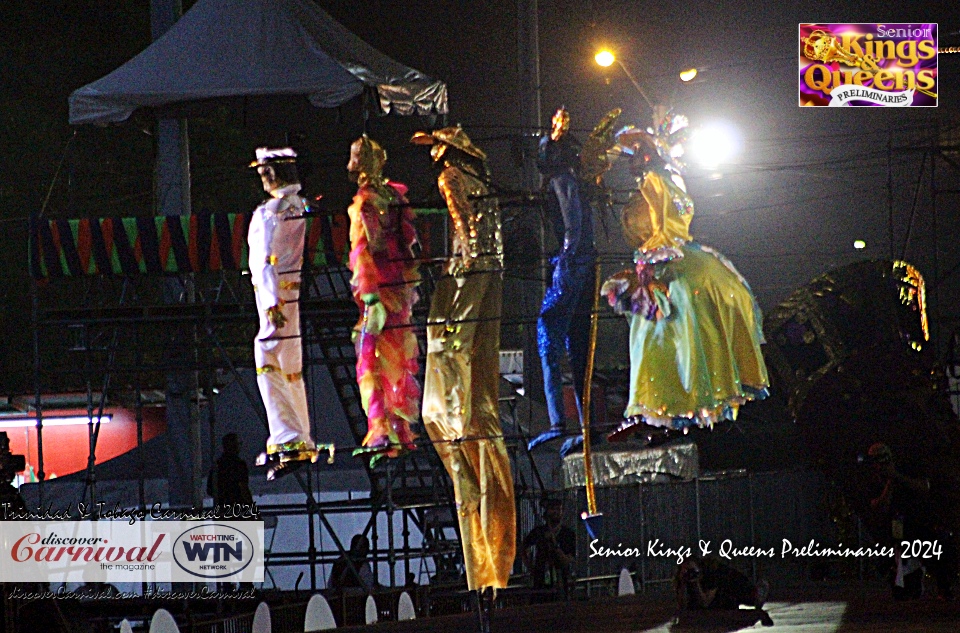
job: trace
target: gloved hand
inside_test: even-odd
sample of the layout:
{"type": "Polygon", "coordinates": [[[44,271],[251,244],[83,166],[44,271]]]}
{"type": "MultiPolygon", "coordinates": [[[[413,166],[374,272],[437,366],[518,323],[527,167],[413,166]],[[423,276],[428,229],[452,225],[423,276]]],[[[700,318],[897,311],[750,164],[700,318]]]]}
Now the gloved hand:
{"type": "Polygon", "coordinates": [[[374,295],[368,300],[369,295],[364,297],[364,301],[366,305],[364,315],[364,328],[367,333],[374,335],[380,334],[384,328],[387,316],[385,307],[378,296],[374,295]]]}
{"type": "Polygon", "coordinates": [[[280,329],[287,323],[287,319],[282,312],[281,307],[283,303],[282,300],[280,304],[268,308],[266,312],[268,320],[272,323],[275,328],[280,329]]]}
{"type": "Polygon", "coordinates": [[[633,301],[636,308],[634,312],[640,314],[648,320],[659,320],[670,316],[672,311],[669,299],[669,288],[655,276],[655,265],[638,262],[636,266],[636,270],[640,285],[633,297],[633,301]]]}

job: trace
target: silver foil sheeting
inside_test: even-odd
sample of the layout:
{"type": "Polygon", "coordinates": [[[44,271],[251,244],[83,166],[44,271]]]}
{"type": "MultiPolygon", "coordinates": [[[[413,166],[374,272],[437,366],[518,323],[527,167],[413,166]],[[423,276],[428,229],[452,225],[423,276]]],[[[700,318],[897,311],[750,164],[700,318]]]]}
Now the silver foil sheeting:
{"type": "MultiPolygon", "coordinates": [[[[687,480],[699,477],[699,458],[697,446],[692,442],[656,448],[621,450],[599,450],[592,453],[594,484],[598,486],[616,486],[652,482],[663,476],[687,480]]],[[[584,462],[582,453],[568,455],[563,461],[564,485],[566,489],[585,486],[584,462]]]]}

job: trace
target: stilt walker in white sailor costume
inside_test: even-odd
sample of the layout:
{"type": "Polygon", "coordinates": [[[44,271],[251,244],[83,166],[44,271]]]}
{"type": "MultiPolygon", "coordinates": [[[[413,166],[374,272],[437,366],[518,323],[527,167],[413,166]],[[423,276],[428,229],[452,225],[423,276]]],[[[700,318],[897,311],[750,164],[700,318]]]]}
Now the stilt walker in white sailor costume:
{"type": "Polygon", "coordinates": [[[290,473],[308,461],[315,462],[319,453],[312,438],[302,371],[302,349],[298,306],[305,234],[305,201],[298,194],[301,188],[296,167],[296,152],[291,148],[269,149],[259,147],[256,151],[257,160],[252,163],[261,177],[264,190],[271,196],[254,211],[248,231],[249,264],[255,295],[260,325],[254,344],[257,381],[266,410],[270,433],[265,452],[258,457],[257,466],[267,466],[267,480],[273,480],[290,473]]]}

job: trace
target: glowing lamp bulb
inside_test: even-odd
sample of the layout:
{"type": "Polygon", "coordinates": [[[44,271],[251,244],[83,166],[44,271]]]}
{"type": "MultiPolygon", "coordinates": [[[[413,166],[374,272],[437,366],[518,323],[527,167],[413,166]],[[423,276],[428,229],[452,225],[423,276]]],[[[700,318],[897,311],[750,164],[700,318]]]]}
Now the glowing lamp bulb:
{"type": "Polygon", "coordinates": [[[718,122],[696,130],[691,136],[689,144],[690,158],[706,169],[715,169],[719,166],[730,161],[738,151],[740,143],[737,132],[729,125],[718,122]]]}
{"type": "Polygon", "coordinates": [[[858,250],[865,249],[866,245],[865,241],[861,240],[855,240],[853,244],[854,248],[858,250]]]}
{"type": "Polygon", "coordinates": [[[614,55],[611,51],[607,50],[602,50],[595,55],[595,60],[597,64],[603,67],[609,67],[614,63],[616,59],[614,55]]]}
{"type": "Polygon", "coordinates": [[[698,72],[696,68],[690,68],[692,69],[685,70],[680,73],[680,77],[681,81],[686,82],[692,81],[697,76],[698,72]]]}

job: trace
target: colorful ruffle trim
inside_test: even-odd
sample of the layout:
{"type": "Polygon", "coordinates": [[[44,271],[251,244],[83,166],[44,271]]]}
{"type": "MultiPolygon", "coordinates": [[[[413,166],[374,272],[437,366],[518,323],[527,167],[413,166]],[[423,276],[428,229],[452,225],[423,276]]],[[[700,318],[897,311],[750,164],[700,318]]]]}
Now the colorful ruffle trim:
{"type": "Polygon", "coordinates": [[[741,385],[742,393],[700,408],[696,411],[689,411],[681,413],[671,413],[665,409],[655,411],[641,405],[635,405],[628,408],[624,414],[626,418],[641,417],[648,425],[678,430],[694,427],[704,427],[711,428],[719,422],[736,420],[739,407],[749,401],[765,399],[770,394],[767,388],[757,388],[741,385]]]}

